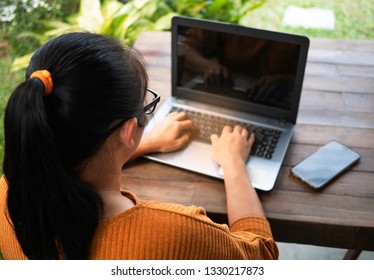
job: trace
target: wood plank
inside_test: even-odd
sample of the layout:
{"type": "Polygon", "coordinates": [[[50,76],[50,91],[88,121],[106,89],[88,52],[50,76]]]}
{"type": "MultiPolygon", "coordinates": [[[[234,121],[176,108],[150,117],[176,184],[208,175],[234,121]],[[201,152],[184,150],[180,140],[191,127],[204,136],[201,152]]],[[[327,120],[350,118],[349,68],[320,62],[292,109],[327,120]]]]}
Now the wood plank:
{"type": "Polygon", "coordinates": [[[135,43],[133,48],[135,48],[145,55],[162,56],[170,56],[171,50],[171,33],[166,31],[144,31],[139,34],[135,43]]]}
{"type": "Polygon", "coordinates": [[[349,77],[374,78],[374,66],[365,66],[359,65],[361,66],[354,65],[330,64],[318,62],[308,61],[305,71],[306,76],[336,76],[349,77]]]}
{"type": "Polygon", "coordinates": [[[365,66],[347,65],[336,65],[339,75],[344,76],[357,77],[361,77],[374,78],[374,67],[370,66],[365,66]]]}
{"type": "Polygon", "coordinates": [[[370,111],[374,111],[374,106],[373,95],[371,94],[362,94],[346,92],[344,93],[343,94],[343,99],[345,104],[351,108],[357,108],[364,109],[370,111]]]}
{"type": "Polygon", "coordinates": [[[291,221],[287,222],[275,219],[269,219],[275,240],[282,242],[298,243],[340,248],[356,249],[369,250],[374,250],[374,244],[372,241],[374,238],[371,228],[355,227],[336,225],[331,225],[319,223],[291,222],[291,221]]]}
{"type": "Polygon", "coordinates": [[[313,76],[309,75],[304,77],[303,89],[311,90],[334,91],[334,92],[339,91],[346,92],[369,93],[374,94],[374,79],[363,78],[339,77],[333,77],[313,76]]]}
{"type": "Polygon", "coordinates": [[[169,181],[178,182],[176,181],[185,182],[200,182],[203,178],[196,176],[196,173],[186,171],[179,168],[174,167],[152,161],[145,158],[139,158],[131,162],[126,163],[124,167],[123,179],[131,178],[140,179],[149,178],[148,174],[152,174],[152,178],[151,176],[150,179],[160,181],[169,181]],[[148,172],[144,172],[145,169],[148,172]]]}
{"type": "Polygon", "coordinates": [[[305,107],[300,110],[297,118],[297,122],[301,124],[325,125],[328,126],[340,126],[342,125],[348,127],[367,128],[374,129],[374,112],[362,112],[342,111],[338,111],[333,109],[329,110],[322,108],[316,109],[312,109],[305,107]]]}
{"type": "Polygon", "coordinates": [[[292,139],[292,143],[318,145],[322,145],[332,140],[336,140],[341,142],[353,148],[365,148],[374,149],[374,130],[372,129],[359,128],[345,127],[327,126],[307,124],[297,124],[295,128],[294,134],[292,139]]]}
{"type": "Polygon", "coordinates": [[[307,62],[321,62],[329,64],[340,64],[357,65],[370,66],[374,66],[374,52],[367,52],[352,50],[344,50],[334,49],[336,50],[316,49],[310,48],[308,53],[308,57],[307,62]]]}
{"type": "Polygon", "coordinates": [[[307,76],[311,75],[320,76],[338,76],[339,74],[337,68],[337,66],[333,64],[328,64],[316,62],[308,61],[306,65],[305,71],[305,75],[307,76]]]}
{"type": "Polygon", "coordinates": [[[368,198],[346,197],[326,194],[322,195],[315,194],[314,196],[308,193],[283,191],[272,190],[271,196],[266,196],[262,195],[261,199],[266,215],[270,219],[275,219],[293,222],[303,222],[336,225],[362,227],[374,227],[374,215],[372,214],[374,210],[373,199],[368,198]],[[360,208],[356,207],[360,204],[360,208]]]}
{"type": "Polygon", "coordinates": [[[360,40],[338,39],[316,38],[311,38],[310,41],[310,48],[313,49],[317,49],[340,50],[353,50],[367,52],[373,52],[374,50],[374,41],[372,40],[360,40]]]}
{"type": "Polygon", "coordinates": [[[170,69],[171,67],[171,57],[168,55],[163,56],[159,56],[153,55],[143,54],[143,56],[145,60],[148,67],[148,68],[153,67],[162,67],[170,69]]]}
{"type": "Polygon", "coordinates": [[[151,199],[163,202],[179,203],[187,206],[192,204],[203,207],[214,213],[227,213],[226,203],[226,199],[223,182],[222,180],[217,179],[187,171],[174,167],[158,163],[145,159],[138,159],[134,164],[130,164],[125,167],[122,176],[122,188],[133,192],[139,197],[143,199],[151,199]],[[147,169],[147,173],[143,172],[147,169]]]}
{"type": "Polygon", "coordinates": [[[151,81],[156,81],[160,82],[171,83],[171,71],[170,67],[167,67],[154,66],[150,67],[148,72],[151,81]]]}
{"type": "Polygon", "coordinates": [[[303,90],[301,96],[299,107],[300,112],[305,109],[315,109],[330,110],[339,111],[362,112],[366,112],[370,113],[374,111],[374,94],[360,93],[346,93],[327,91],[303,90]]]}

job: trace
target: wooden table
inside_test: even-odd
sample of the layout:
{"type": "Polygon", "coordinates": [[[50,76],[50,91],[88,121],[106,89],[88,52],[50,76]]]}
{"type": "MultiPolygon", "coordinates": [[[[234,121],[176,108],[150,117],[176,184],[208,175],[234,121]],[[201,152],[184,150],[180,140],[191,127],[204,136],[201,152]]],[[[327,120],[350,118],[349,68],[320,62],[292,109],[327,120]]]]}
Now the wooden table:
{"type": "MultiPolygon", "coordinates": [[[[258,192],[267,217],[270,222],[275,240],[283,242],[298,243],[352,249],[348,252],[359,252],[363,250],[374,251],[374,41],[360,41],[311,39],[311,43],[296,129],[273,191],[267,192],[258,192]],[[341,141],[362,155],[359,163],[321,192],[316,192],[290,176],[290,168],[324,144],[333,139],[341,141]]],[[[204,207],[215,222],[227,223],[227,210],[223,181],[157,163],[142,158],[125,166],[123,174],[123,187],[137,194],[140,198],[179,203],[186,205],[196,205],[204,207]]],[[[145,57],[148,64],[150,75],[150,87],[162,95],[164,101],[170,94],[171,88],[170,32],[145,32],[140,35],[135,45],[145,57]]]]}

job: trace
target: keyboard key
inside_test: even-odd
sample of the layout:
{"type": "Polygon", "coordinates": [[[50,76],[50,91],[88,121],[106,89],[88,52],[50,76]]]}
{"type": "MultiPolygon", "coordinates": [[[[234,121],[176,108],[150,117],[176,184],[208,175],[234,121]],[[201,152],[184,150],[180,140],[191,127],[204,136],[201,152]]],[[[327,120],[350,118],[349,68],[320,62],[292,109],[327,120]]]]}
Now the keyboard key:
{"type": "Polygon", "coordinates": [[[251,151],[251,155],[261,157],[267,159],[271,159],[274,152],[279,139],[281,135],[281,131],[274,129],[257,126],[247,123],[224,118],[223,117],[206,114],[199,112],[190,110],[186,110],[178,107],[173,107],[169,112],[185,112],[190,119],[199,127],[199,133],[196,140],[202,141],[210,143],[210,135],[215,134],[220,135],[224,126],[227,125],[234,127],[235,125],[239,125],[247,129],[249,133],[255,133],[255,141],[251,151]]]}

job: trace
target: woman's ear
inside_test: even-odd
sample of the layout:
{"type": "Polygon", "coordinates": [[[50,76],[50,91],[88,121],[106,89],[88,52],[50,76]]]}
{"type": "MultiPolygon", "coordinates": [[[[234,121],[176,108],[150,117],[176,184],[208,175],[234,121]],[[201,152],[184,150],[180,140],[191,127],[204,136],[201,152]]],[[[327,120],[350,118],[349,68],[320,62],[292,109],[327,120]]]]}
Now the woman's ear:
{"type": "Polygon", "coordinates": [[[134,117],[123,123],[120,130],[120,141],[128,148],[133,148],[135,144],[134,139],[135,136],[138,129],[138,125],[137,118],[134,117]]]}

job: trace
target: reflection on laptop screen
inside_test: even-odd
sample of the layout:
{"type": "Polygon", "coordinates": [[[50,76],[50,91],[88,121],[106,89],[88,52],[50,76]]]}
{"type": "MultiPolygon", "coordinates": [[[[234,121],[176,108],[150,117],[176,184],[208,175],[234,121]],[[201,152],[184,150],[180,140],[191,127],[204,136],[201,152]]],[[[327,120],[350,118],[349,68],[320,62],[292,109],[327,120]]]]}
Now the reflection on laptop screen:
{"type": "Polygon", "coordinates": [[[285,110],[291,110],[292,94],[294,90],[300,46],[296,44],[262,39],[234,34],[196,28],[178,27],[178,43],[177,86],[187,90],[191,94],[202,92],[219,95],[223,97],[232,98],[285,110]]]}

